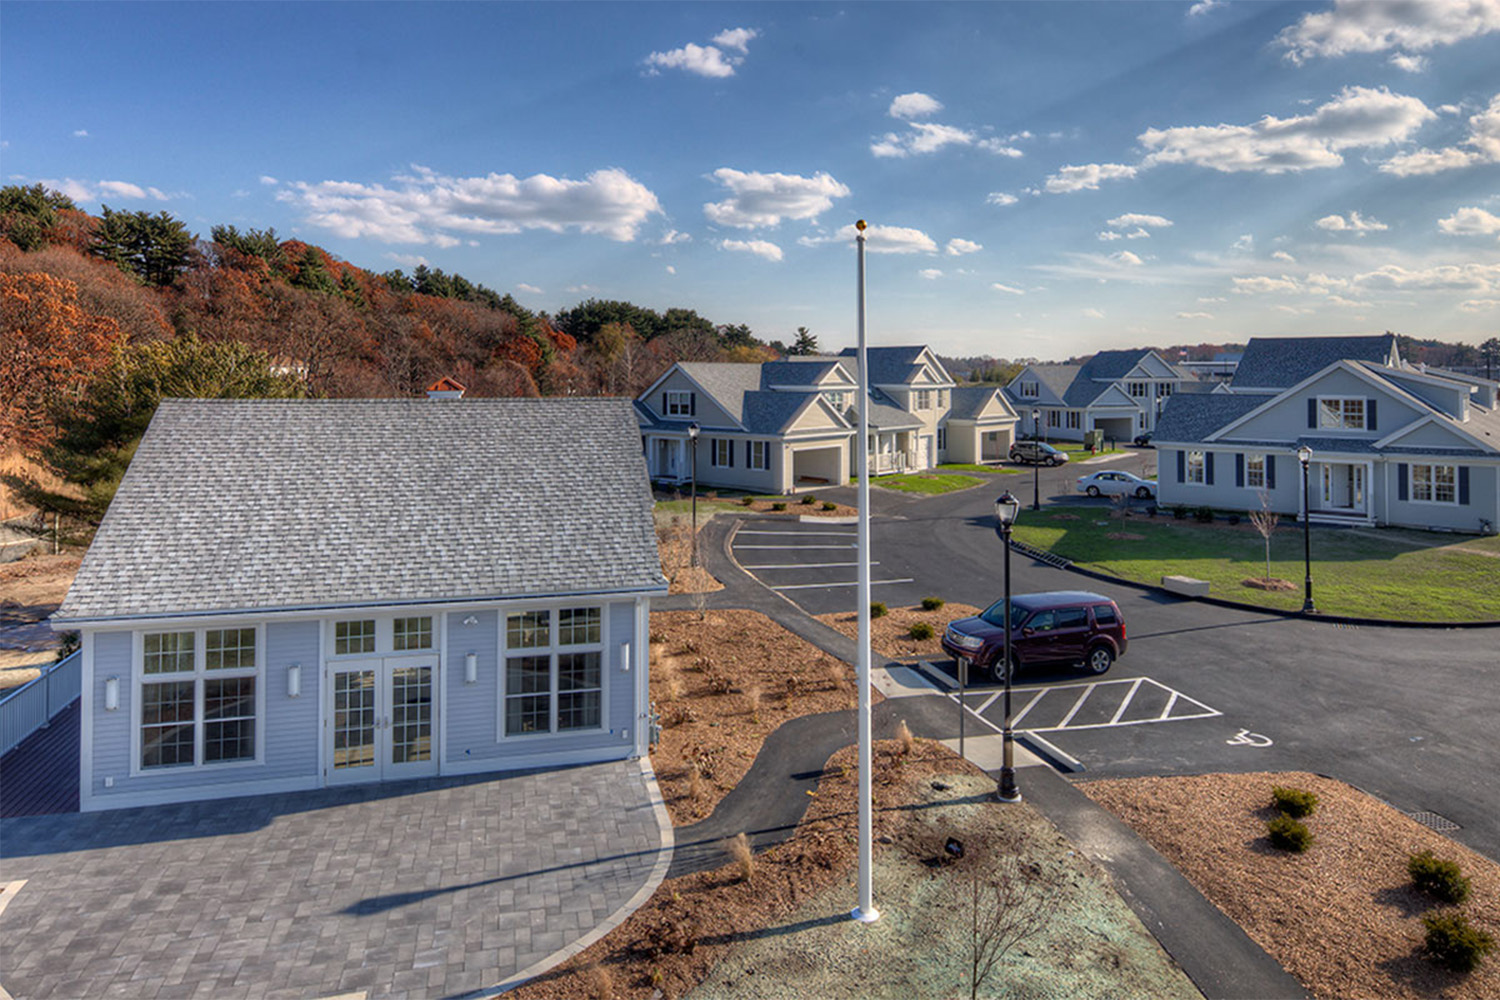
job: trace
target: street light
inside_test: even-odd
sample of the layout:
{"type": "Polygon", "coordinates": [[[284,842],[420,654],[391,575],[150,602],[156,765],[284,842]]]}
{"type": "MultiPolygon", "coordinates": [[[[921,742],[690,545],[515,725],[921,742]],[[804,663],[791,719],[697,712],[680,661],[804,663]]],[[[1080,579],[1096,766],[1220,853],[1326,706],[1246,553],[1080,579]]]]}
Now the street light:
{"type": "Polygon", "coordinates": [[[1020,510],[1020,502],[1007,490],[995,503],[996,529],[1004,542],[1004,646],[1003,650],[1004,692],[1003,760],[1000,785],[997,794],[1000,801],[1008,803],[1020,802],[1022,797],[1015,781],[1013,751],[1012,710],[1011,698],[1014,661],[1012,653],[1011,564],[1011,532],[1020,510]]]}
{"type": "Polygon", "coordinates": [[[696,504],[696,463],[697,443],[700,431],[700,427],[695,421],[688,426],[688,434],[690,442],[691,494],[691,508],[692,530],[690,564],[693,568],[698,566],[698,560],[696,504]]]}
{"type": "Polygon", "coordinates": [[[1302,611],[1304,614],[1315,613],[1310,566],[1310,535],[1309,512],[1310,504],[1309,481],[1309,464],[1313,453],[1310,447],[1303,445],[1298,450],[1296,454],[1301,465],[1302,475],[1302,517],[1304,533],[1305,595],[1302,611]]]}
{"type": "MultiPolygon", "coordinates": [[[[1035,512],[1040,509],[1039,496],[1039,473],[1040,463],[1039,456],[1034,459],[1034,498],[1032,508],[1035,512]]],[[[1033,427],[1033,440],[1040,440],[1040,410],[1035,407],[1032,411],[1033,427]]],[[[1010,520],[1014,521],[1014,514],[1010,520]]]]}

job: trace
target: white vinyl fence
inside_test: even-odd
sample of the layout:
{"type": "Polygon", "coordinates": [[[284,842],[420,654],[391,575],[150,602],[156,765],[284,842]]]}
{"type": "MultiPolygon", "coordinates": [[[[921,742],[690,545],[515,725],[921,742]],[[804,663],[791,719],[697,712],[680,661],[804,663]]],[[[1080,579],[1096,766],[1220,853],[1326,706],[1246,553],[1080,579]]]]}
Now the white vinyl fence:
{"type": "Polygon", "coordinates": [[[41,676],[7,693],[0,700],[0,756],[9,751],[38,729],[49,724],[51,719],[81,695],[81,653],[75,652],[63,660],[43,667],[41,676]]]}

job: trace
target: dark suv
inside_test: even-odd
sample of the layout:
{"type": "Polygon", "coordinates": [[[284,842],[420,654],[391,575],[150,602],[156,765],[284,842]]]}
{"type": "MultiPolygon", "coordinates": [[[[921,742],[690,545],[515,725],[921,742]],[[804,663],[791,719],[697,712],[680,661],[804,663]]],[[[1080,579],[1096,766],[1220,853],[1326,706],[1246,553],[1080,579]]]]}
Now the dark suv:
{"type": "MultiPolygon", "coordinates": [[[[1016,669],[1043,663],[1080,664],[1092,674],[1103,674],[1127,650],[1126,625],[1118,607],[1110,598],[1090,592],[1062,591],[1012,596],[1012,634],[1015,650],[1013,661],[1016,669]]],[[[945,651],[989,672],[997,680],[1003,680],[1001,655],[1004,647],[1004,600],[995,603],[979,615],[950,622],[940,641],[945,651]]]]}
{"type": "Polygon", "coordinates": [[[1009,453],[1010,462],[1016,463],[1039,464],[1054,466],[1065,463],[1069,460],[1068,454],[1042,441],[1030,440],[1021,440],[1012,444],[1009,453]]]}

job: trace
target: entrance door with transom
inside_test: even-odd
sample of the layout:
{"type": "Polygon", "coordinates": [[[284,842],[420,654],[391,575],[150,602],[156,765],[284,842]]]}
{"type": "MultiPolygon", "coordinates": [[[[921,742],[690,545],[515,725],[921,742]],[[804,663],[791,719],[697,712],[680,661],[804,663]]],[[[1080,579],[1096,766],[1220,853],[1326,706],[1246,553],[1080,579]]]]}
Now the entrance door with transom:
{"type": "Polygon", "coordinates": [[[425,655],[346,660],[330,664],[325,715],[326,775],[329,784],[436,775],[438,762],[435,749],[434,686],[437,680],[437,656],[425,655]]]}

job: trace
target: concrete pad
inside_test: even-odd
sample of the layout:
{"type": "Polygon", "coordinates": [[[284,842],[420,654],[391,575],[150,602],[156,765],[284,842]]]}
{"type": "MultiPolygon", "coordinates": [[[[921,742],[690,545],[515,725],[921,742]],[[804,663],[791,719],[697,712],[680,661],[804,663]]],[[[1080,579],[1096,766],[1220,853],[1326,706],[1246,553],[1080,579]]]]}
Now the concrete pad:
{"type": "MultiPolygon", "coordinates": [[[[987,771],[998,771],[1003,765],[1003,746],[1004,738],[1002,734],[989,734],[965,737],[965,755],[968,760],[987,771]]],[[[1013,750],[1014,767],[1047,767],[1047,763],[1028,750],[1017,740],[1013,750]]],[[[940,741],[957,754],[959,745],[958,739],[948,739],[940,741]]]]}
{"type": "Polygon", "coordinates": [[[908,667],[897,665],[873,669],[871,673],[871,684],[887,698],[896,698],[943,693],[918,671],[908,667]]]}
{"type": "Polygon", "coordinates": [[[1161,586],[1167,590],[1185,596],[1196,597],[1209,595],[1210,585],[1207,581],[1200,580],[1182,575],[1170,575],[1161,577],[1161,586]]]}

